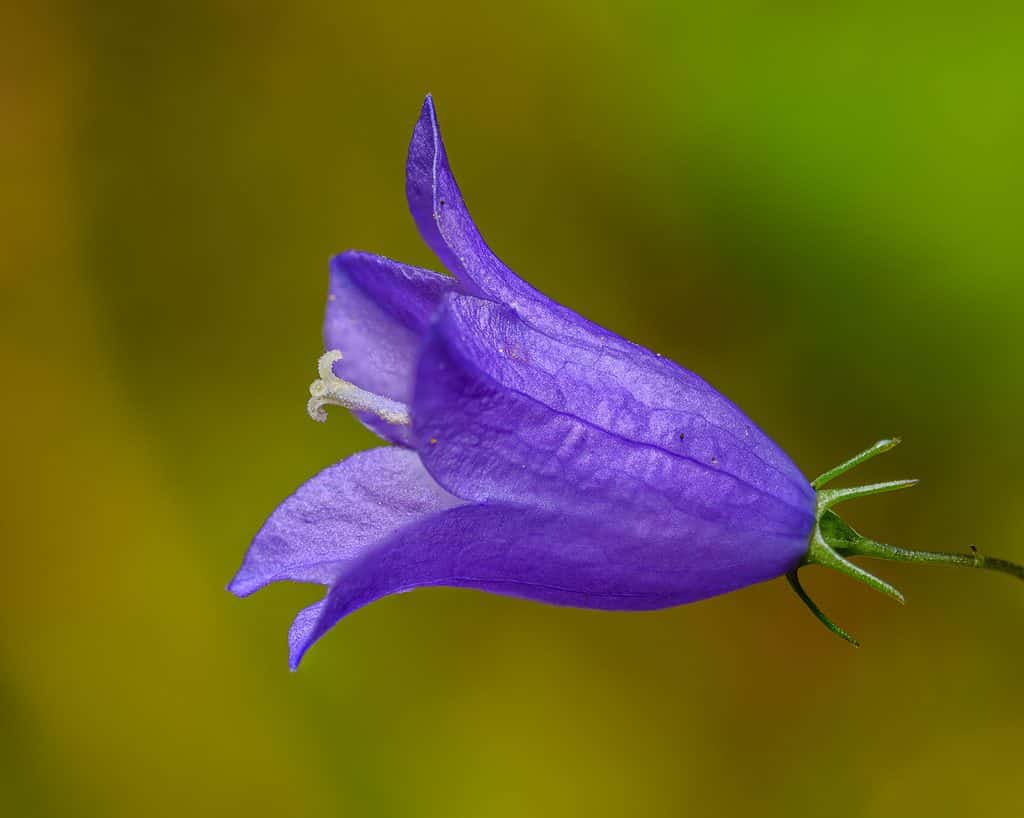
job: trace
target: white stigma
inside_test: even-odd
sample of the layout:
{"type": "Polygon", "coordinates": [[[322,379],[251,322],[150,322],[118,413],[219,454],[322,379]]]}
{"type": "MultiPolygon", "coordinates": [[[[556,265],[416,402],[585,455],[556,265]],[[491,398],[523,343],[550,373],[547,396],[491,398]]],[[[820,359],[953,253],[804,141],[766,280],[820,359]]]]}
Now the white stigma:
{"type": "Polygon", "coordinates": [[[307,412],[313,420],[320,422],[326,421],[327,415],[324,407],[331,405],[343,407],[358,412],[370,412],[388,423],[398,425],[410,425],[409,407],[405,404],[362,389],[336,376],[333,371],[333,364],[343,358],[341,350],[330,350],[323,354],[318,360],[318,372],[320,377],[310,385],[310,398],[307,404],[307,412]]]}

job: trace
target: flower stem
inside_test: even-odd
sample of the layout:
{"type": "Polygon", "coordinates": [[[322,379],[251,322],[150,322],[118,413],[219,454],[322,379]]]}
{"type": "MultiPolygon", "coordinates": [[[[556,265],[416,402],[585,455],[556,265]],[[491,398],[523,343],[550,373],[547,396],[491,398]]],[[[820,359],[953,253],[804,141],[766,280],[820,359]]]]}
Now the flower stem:
{"type": "Polygon", "coordinates": [[[1024,566],[1010,561],[980,554],[972,545],[972,553],[956,553],[921,551],[896,547],[861,537],[856,543],[840,545],[835,549],[848,556],[862,556],[908,563],[946,565],[976,568],[1006,573],[1024,581],[1024,566]]]}

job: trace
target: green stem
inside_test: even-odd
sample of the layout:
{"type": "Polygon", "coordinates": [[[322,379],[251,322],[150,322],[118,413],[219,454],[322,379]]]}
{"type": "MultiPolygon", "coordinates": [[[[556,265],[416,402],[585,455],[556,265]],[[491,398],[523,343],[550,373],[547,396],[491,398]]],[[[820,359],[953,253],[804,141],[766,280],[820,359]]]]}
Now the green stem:
{"type": "Polygon", "coordinates": [[[983,555],[972,549],[972,554],[923,551],[901,548],[881,543],[866,538],[862,538],[851,545],[845,543],[837,548],[845,555],[869,557],[907,563],[947,565],[975,568],[1005,573],[1024,581],[1024,566],[1007,560],[983,555]]]}

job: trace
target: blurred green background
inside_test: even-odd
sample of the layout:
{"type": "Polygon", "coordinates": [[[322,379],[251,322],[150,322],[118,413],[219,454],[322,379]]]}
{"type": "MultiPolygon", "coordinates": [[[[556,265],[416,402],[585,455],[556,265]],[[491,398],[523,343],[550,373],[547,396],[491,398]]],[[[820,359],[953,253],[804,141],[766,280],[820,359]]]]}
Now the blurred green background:
{"type": "Polygon", "coordinates": [[[850,506],[848,520],[881,540],[917,547],[980,549],[1024,560],[1022,443],[1024,26],[1019,6],[868,3],[841,10],[809,3],[432,4],[207,2],[17,3],[0,12],[0,187],[3,191],[0,321],[5,565],[0,618],[0,812],[21,816],[342,816],[1021,815],[1024,588],[1003,576],[875,564],[908,595],[905,610],[842,577],[807,571],[809,591],[865,644],[859,652],[826,633],[780,581],[677,610],[629,615],[559,609],[465,591],[429,590],[387,599],[351,616],[311,651],[298,674],[287,672],[285,632],[295,611],[319,596],[314,586],[276,586],[242,602],[222,590],[263,518],[306,477],[375,440],[341,414],[319,427],[303,411],[317,353],[329,254],[353,246],[432,266],[404,206],[405,147],[425,91],[434,92],[457,177],[489,242],[526,279],[584,314],[691,367],[735,400],[812,476],[882,436],[903,434],[902,449],[864,467],[859,478],[922,477],[919,489],[850,506]]]}

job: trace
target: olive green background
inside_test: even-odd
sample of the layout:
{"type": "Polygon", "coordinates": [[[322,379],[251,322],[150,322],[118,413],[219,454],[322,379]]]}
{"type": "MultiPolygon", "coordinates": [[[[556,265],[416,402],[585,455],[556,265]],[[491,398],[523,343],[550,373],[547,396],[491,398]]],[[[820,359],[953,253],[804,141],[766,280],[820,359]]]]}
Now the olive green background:
{"type": "Polygon", "coordinates": [[[1024,26],[1017,5],[856,4],[857,10],[807,3],[312,3],[214,2],[14,4],[0,17],[0,191],[0,344],[4,571],[0,601],[0,812],[21,816],[762,816],[1021,815],[1024,588],[1005,576],[875,564],[907,594],[906,608],[819,568],[805,573],[810,592],[865,644],[856,651],[817,624],[781,580],[668,612],[616,614],[560,609],[466,591],[427,590],[383,600],[348,618],[311,651],[298,674],[287,672],[285,632],[295,611],[318,597],[313,586],[276,586],[242,602],[223,590],[263,518],[306,477],[376,440],[340,411],[323,427],[305,417],[306,387],[314,375],[329,254],[352,246],[431,266],[404,206],[405,146],[425,91],[434,92],[456,175],[487,240],[523,277],[576,310],[685,364],[731,397],[813,476],[880,437],[901,433],[905,445],[859,471],[860,480],[920,476],[920,488],[851,505],[848,519],[875,537],[909,547],[978,548],[1022,561],[1024,190],[1024,26]]]}

